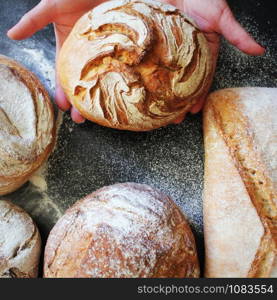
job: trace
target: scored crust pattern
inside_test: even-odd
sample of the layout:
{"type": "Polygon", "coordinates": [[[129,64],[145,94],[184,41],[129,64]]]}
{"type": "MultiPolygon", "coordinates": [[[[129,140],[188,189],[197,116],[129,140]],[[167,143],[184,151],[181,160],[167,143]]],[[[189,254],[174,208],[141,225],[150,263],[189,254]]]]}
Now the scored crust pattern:
{"type": "MultiPolygon", "coordinates": [[[[222,92],[215,92],[209,102],[209,106],[213,114],[215,120],[215,124],[219,132],[227,146],[234,163],[244,183],[246,189],[264,228],[264,234],[261,240],[247,277],[268,277],[274,271],[272,268],[277,255],[277,201],[276,184],[273,174],[269,173],[265,157],[262,157],[260,150],[260,145],[257,145],[256,140],[255,133],[253,129],[253,120],[250,121],[244,106],[244,100],[250,97],[258,97],[260,101],[270,98],[273,93],[271,89],[248,88],[246,90],[242,89],[226,89],[222,92]]],[[[270,132],[264,132],[264,141],[269,144],[274,142],[270,136],[270,132]]],[[[276,99],[273,99],[268,108],[268,113],[273,113],[276,99]]],[[[255,108],[255,103],[251,101],[250,108],[253,112],[255,108]]],[[[266,110],[266,107],[261,105],[260,109],[266,110]]],[[[263,122],[267,122],[264,118],[263,122]]]]}
{"type": "Polygon", "coordinates": [[[46,159],[53,147],[55,135],[54,116],[53,108],[49,97],[43,86],[33,74],[16,62],[4,56],[0,56],[0,86],[1,90],[0,101],[0,195],[6,194],[13,191],[26,182],[31,175],[42,163],[46,159]]]}
{"type": "Polygon", "coordinates": [[[194,238],[189,226],[184,217],[174,202],[167,196],[145,185],[132,183],[126,183],[104,187],[81,200],[68,210],[51,231],[46,246],[44,264],[44,277],[101,277],[106,278],[115,277],[119,278],[142,277],[199,277],[199,269],[196,248],[194,238]]]}
{"type": "Polygon", "coordinates": [[[106,126],[131,130],[150,130],[167,124],[183,114],[206,92],[211,80],[211,57],[207,42],[204,36],[189,18],[174,7],[154,1],[144,0],[136,1],[120,0],[118,1],[109,1],[95,8],[80,19],[62,48],[59,59],[58,68],[62,85],[70,100],[85,117],[106,126]]]}

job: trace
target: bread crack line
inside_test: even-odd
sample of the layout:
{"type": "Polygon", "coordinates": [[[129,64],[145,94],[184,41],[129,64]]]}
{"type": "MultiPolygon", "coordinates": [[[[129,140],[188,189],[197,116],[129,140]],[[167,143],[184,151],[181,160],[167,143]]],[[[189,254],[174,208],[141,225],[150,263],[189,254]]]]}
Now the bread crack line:
{"type": "MultiPolygon", "coordinates": [[[[114,23],[112,27],[113,32],[107,32],[110,25],[104,24],[102,28],[104,32],[102,32],[100,37],[101,45],[98,50],[104,47],[98,55],[90,60],[82,69],[79,82],[75,87],[74,91],[74,95],[79,97],[84,101],[90,102],[89,108],[93,111],[93,104],[95,101],[95,96],[99,97],[98,101],[104,114],[105,118],[114,123],[128,124],[128,118],[123,116],[128,114],[128,110],[126,105],[123,100],[124,96],[130,96],[134,88],[138,88],[142,97],[138,97],[143,103],[143,105],[139,105],[138,101],[131,103],[142,113],[147,114],[155,118],[163,117],[170,114],[168,110],[173,111],[186,106],[184,103],[184,97],[176,97],[174,90],[169,93],[170,102],[165,99],[161,99],[165,108],[165,114],[160,115],[156,115],[153,111],[148,113],[152,101],[146,101],[146,97],[148,93],[154,92],[148,90],[152,83],[147,80],[150,77],[169,76],[167,81],[172,81],[170,73],[180,72],[177,81],[183,82],[195,72],[199,72],[196,68],[197,64],[201,59],[201,51],[195,47],[192,51],[191,59],[185,69],[180,65],[165,64],[159,60],[148,59],[155,49],[155,45],[152,45],[152,50],[145,54],[145,48],[138,47],[138,45],[133,43],[134,39],[129,37],[136,34],[130,34],[131,30],[127,29],[125,32],[117,33],[125,27],[121,24],[114,23]],[[109,93],[103,93],[103,86],[101,82],[104,77],[113,72],[118,73],[117,77],[120,76],[115,84],[113,84],[115,97],[110,97],[111,87],[108,91],[109,93]],[[125,44],[121,45],[117,43],[109,43],[114,40],[114,35],[119,36],[125,36],[125,44]],[[144,76],[142,66],[150,64],[152,64],[147,76],[144,76]],[[116,89],[119,85],[119,81],[124,81],[125,87],[116,93],[116,89]],[[110,99],[110,105],[106,105],[103,98],[104,94],[110,99]],[[135,65],[134,69],[128,68],[135,65]]],[[[205,82],[199,81],[198,85],[186,98],[196,96],[200,87],[203,87],[205,82]]],[[[99,35],[90,39],[96,48],[100,46],[95,42],[95,38],[99,43],[99,35]]],[[[193,42],[198,46],[198,41],[197,32],[193,32],[193,42]]],[[[208,69],[206,65],[202,70],[202,76],[206,76],[208,69]]],[[[82,35],[90,37],[92,32],[97,32],[91,30],[82,35]]],[[[162,83],[157,89],[162,87],[162,83]]]]}
{"type": "Polygon", "coordinates": [[[6,113],[2,108],[0,104],[0,131],[2,131],[12,135],[15,135],[21,138],[22,138],[18,129],[13,123],[10,119],[6,113]]]}
{"type": "Polygon", "coordinates": [[[251,278],[252,277],[270,273],[263,266],[271,266],[277,253],[277,208],[274,200],[276,197],[276,192],[271,181],[266,174],[266,169],[262,159],[254,150],[251,128],[246,118],[240,113],[238,107],[236,110],[228,109],[231,111],[230,118],[232,118],[232,122],[228,122],[228,119],[223,119],[223,115],[213,106],[213,114],[219,131],[221,136],[229,150],[230,155],[242,179],[251,201],[264,228],[264,233],[262,237],[253,262],[248,274],[251,278]],[[269,191],[266,195],[264,193],[261,188],[262,185],[266,185],[269,191]],[[248,153],[242,153],[241,148],[245,149],[249,148],[248,153]],[[235,124],[231,129],[226,126],[226,124],[235,124]]]}
{"type": "Polygon", "coordinates": [[[77,22],[61,50],[58,62],[58,67],[61,84],[72,105],[76,107],[84,117],[101,125],[124,130],[145,131],[161,127],[171,123],[179,117],[184,115],[207,91],[210,85],[212,76],[212,62],[210,50],[204,35],[188,17],[173,6],[149,0],[143,1],[114,0],[102,4],[86,14],[77,22]]]}

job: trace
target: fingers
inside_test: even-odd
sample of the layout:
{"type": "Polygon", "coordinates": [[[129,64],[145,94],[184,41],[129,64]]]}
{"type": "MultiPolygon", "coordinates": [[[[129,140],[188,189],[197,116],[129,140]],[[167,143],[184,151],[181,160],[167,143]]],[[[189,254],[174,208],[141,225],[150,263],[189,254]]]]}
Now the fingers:
{"type": "MultiPolygon", "coordinates": [[[[85,118],[81,116],[77,109],[70,105],[72,104],[68,101],[68,100],[62,88],[59,83],[59,79],[56,70],[56,84],[55,101],[57,105],[61,110],[66,111],[71,108],[71,116],[72,120],[76,123],[83,123],[85,122],[85,118]]],[[[56,59],[58,59],[59,52],[62,45],[66,37],[66,35],[61,34],[57,28],[58,27],[54,26],[56,39],[56,59]]]]}
{"type": "MultiPolygon", "coordinates": [[[[196,104],[194,104],[190,110],[190,113],[195,114],[201,111],[205,103],[206,97],[201,98],[196,104]]],[[[184,114],[173,121],[172,124],[176,124],[177,125],[181,123],[185,119],[186,115],[187,114],[184,114]]]]}
{"type": "Polygon", "coordinates": [[[54,17],[54,12],[53,5],[49,4],[54,2],[48,1],[42,1],[30,11],[24,15],[18,23],[12,28],[7,32],[8,37],[15,40],[20,40],[25,39],[29,37],[50,23],[51,23],[54,17]]]}
{"type": "MultiPolygon", "coordinates": [[[[52,22],[55,16],[54,1],[41,1],[39,4],[21,18],[21,19],[14,27],[9,30],[7,34],[9,38],[16,40],[26,39],[47,25],[52,22]]],[[[57,105],[61,110],[66,111],[71,107],[71,116],[73,121],[77,123],[83,123],[85,120],[73,106],[72,108],[70,103],[67,99],[61,87],[57,81],[55,96],[55,101],[57,105]]],[[[64,37],[60,34],[57,34],[56,27],[55,30],[57,42],[57,55],[66,35],[64,37]]]]}
{"type": "Polygon", "coordinates": [[[59,108],[64,111],[67,111],[71,106],[70,102],[67,99],[62,89],[59,85],[56,86],[55,97],[55,101],[59,108]]]}
{"type": "Polygon", "coordinates": [[[178,117],[178,118],[173,121],[172,120],[172,124],[176,124],[176,125],[181,123],[182,121],[183,123],[184,118],[185,120],[186,114],[184,114],[178,117]]]}
{"type": "Polygon", "coordinates": [[[57,105],[62,111],[67,111],[71,106],[71,115],[72,120],[76,123],[81,123],[85,122],[85,118],[82,117],[78,111],[78,110],[73,107],[72,108],[70,103],[67,99],[62,89],[59,85],[56,86],[55,101],[57,105]]]}
{"type": "Polygon", "coordinates": [[[71,117],[74,122],[79,123],[83,123],[85,120],[75,108],[71,106],[70,102],[67,100],[66,96],[63,91],[61,87],[57,84],[56,88],[55,97],[55,101],[57,105],[62,111],[66,111],[70,109],[70,106],[71,108],[71,117]]]}
{"type": "Polygon", "coordinates": [[[71,116],[72,120],[76,123],[83,123],[85,122],[85,118],[81,116],[77,109],[73,107],[71,109],[71,116]]]}
{"type": "Polygon", "coordinates": [[[251,55],[262,55],[266,50],[255,41],[236,20],[229,7],[228,6],[224,9],[219,21],[218,26],[219,26],[218,31],[232,44],[245,53],[251,55]]]}
{"type": "Polygon", "coordinates": [[[201,98],[191,109],[190,112],[193,114],[195,114],[202,110],[203,107],[205,102],[206,97],[201,98]]]}
{"type": "MultiPolygon", "coordinates": [[[[67,111],[71,106],[70,102],[68,101],[66,96],[59,82],[59,78],[57,68],[57,63],[56,66],[56,82],[55,101],[56,103],[59,108],[64,111],[67,111]]],[[[60,38],[57,32],[56,28],[55,24],[54,26],[56,42],[56,63],[57,61],[60,49],[62,45],[61,39],[60,38]]]]}
{"type": "Polygon", "coordinates": [[[70,103],[67,99],[62,89],[59,85],[56,86],[55,101],[57,105],[62,111],[67,111],[71,106],[71,115],[72,120],[76,123],[83,123],[85,120],[86,119],[82,117],[78,111],[78,110],[73,107],[72,108],[70,103]]]}

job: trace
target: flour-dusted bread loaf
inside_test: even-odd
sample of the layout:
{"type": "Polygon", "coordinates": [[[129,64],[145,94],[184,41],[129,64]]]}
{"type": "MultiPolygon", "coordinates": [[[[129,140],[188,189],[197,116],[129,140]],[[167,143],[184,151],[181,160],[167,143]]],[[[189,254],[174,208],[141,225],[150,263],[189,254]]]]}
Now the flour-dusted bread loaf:
{"type": "Polygon", "coordinates": [[[0,55],[0,88],[1,92],[0,97],[0,195],[6,194],[15,190],[27,181],[34,172],[46,159],[53,148],[54,140],[54,117],[52,105],[48,95],[44,88],[35,75],[16,62],[7,57],[0,55]]]}
{"type": "Polygon", "coordinates": [[[113,277],[120,278],[143,277],[199,277],[199,268],[194,238],[189,226],[180,210],[169,197],[146,185],[131,183],[124,183],[105,187],[98,190],[79,201],[59,220],[50,233],[45,250],[44,267],[44,277],[96,277],[109,278],[113,277]]]}
{"type": "Polygon", "coordinates": [[[68,98],[84,117],[101,125],[124,130],[143,131],[151,130],[171,123],[185,114],[197,101],[201,97],[207,93],[212,79],[212,69],[211,56],[208,44],[203,34],[189,18],[173,6],[151,0],[117,0],[105,2],[86,14],[77,22],[62,48],[58,60],[58,73],[61,84],[68,98]]]}
{"type": "Polygon", "coordinates": [[[254,88],[246,87],[220,90],[213,93],[209,96],[204,113],[205,155],[204,212],[204,227],[206,252],[205,275],[209,277],[277,277],[277,147],[277,88],[254,88]]]}
{"type": "Polygon", "coordinates": [[[0,278],[33,278],[37,277],[41,246],[41,241],[39,231],[31,218],[24,210],[8,201],[0,200],[0,278]]]}

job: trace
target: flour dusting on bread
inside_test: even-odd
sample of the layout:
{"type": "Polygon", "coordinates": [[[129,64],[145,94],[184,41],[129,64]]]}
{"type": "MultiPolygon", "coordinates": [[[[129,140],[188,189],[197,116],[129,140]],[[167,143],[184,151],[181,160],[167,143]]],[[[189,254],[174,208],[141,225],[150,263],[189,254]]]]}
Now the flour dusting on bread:
{"type": "Polygon", "coordinates": [[[165,195],[145,185],[130,183],[126,183],[105,187],[80,200],[71,208],[65,214],[58,222],[51,232],[47,242],[45,258],[44,272],[46,277],[171,277],[195,277],[199,276],[197,256],[193,236],[182,214],[172,200],[165,195]]]}
{"type": "Polygon", "coordinates": [[[54,115],[50,100],[46,92],[43,87],[33,74],[16,62],[4,56],[0,56],[0,86],[1,90],[0,101],[0,139],[1,143],[0,148],[0,194],[4,194],[14,190],[24,183],[41,164],[45,160],[52,148],[54,140],[54,115]]]}
{"type": "Polygon", "coordinates": [[[5,277],[35,277],[37,276],[40,253],[40,243],[41,245],[40,236],[37,227],[27,213],[20,208],[8,201],[0,200],[0,278],[5,277]]]}

